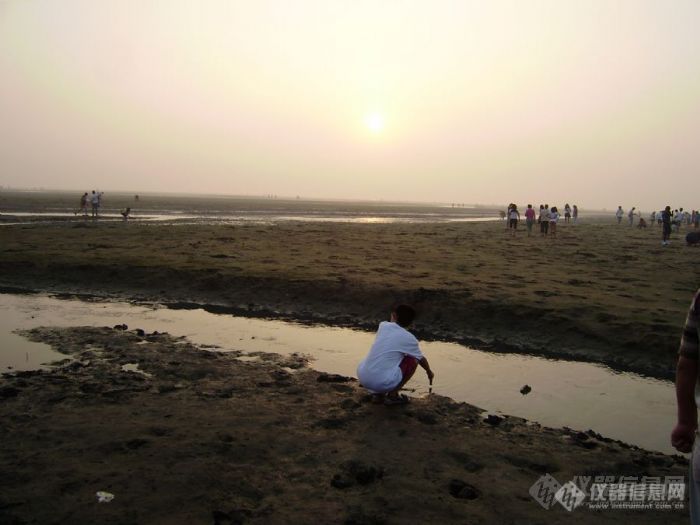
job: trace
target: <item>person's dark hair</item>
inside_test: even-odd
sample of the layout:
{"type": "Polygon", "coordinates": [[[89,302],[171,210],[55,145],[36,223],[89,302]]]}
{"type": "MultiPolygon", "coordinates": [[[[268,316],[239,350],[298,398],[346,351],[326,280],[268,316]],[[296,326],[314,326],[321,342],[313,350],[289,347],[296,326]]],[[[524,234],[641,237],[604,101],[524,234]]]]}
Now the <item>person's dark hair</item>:
{"type": "Polygon", "coordinates": [[[407,327],[410,326],[414,319],[416,314],[414,309],[410,306],[405,304],[400,304],[393,309],[393,313],[395,314],[397,324],[403,327],[407,327]]]}

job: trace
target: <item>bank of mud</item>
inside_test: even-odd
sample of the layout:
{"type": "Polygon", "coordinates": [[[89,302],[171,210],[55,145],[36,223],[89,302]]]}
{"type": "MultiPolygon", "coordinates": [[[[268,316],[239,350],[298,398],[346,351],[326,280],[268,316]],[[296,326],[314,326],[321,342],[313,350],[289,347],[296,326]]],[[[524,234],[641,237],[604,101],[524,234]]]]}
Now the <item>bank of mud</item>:
{"type": "Polygon", "coordinates": [[[563,523],[575,518],[578,523],[686,523],[688,511],[590,511],[580,507],[571,514],[557,504],[545,511],[527,491],[546,472],[563,482],[578,476],[685,476],[688,465],[684,458],[645,451],[586,431],[546,428],[514,417],[489,417],[476,407],[433,395],[396,408],[372,404],[354,379],[320,373],[308,368],[303,357],[261,353],[244,355],[234,347],[217,352],[195,346],[184,339],[123,326],[115,328],[36,328],[23,334],[71,357],[49,370],[4,374],[0,380],[0,471],[0,520],[4,523],[207,523],[334,523],[359,524],[426,523],[563,523]],[[98,490],[115,495],[110,503],[97,503],[98,490]]]}
{"type": "Polygon", "coordinates": [[[207,272],[173,270],[169,268],[107,267],[82,264],[78,267],[66,267],[53,263],[44,268],[37,268],[26,262],[19,272],[15,267],[3,273],[1,290],[7,293],[50,293],[58,296],[105,300],[111,299],[137,303],[160,303],[172,308],[192,309],[201,308],[214,313],[322,324],[368,330],[376,329],[379,322],[386,319],[392,304],[407,302],[417,307],[419,315],[414,332],[419,339],[450,341],[489,351],[527,354],[604,364],[616,370],[631,371],[668,380],[674,377],[675,340],[667,341],[661,348],[658,341],[640,339],[620,344],[602,334],[599,326],[589,328],[552,312],[545,313],[530,308],[469,297],[469,293],[419,288],[413,290],[376,287],[365,289],[356,283],[320,281],[291,281],[269,278],[213,277],[207,272]]]}

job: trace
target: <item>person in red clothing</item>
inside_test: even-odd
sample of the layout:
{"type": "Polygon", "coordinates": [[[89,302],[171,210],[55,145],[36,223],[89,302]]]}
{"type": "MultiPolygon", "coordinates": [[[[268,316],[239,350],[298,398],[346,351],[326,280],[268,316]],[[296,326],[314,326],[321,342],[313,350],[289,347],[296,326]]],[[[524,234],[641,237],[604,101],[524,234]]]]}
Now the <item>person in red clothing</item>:
{"type": "Polygon", "coordinates": [[[532,204],[528,204],[525,213],[526,224],[528,235],[528,237],[531,236],[532,229],[535,222],[535,211],[532,206],[532,204]]]}

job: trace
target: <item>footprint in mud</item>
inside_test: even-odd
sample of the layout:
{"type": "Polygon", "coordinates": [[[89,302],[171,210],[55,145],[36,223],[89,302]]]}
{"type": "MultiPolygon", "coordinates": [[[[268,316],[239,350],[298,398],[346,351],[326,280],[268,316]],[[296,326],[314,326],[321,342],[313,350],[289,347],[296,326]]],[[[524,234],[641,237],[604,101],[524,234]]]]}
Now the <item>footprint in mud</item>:
{"type": "Polygon", "coordinates": [[[373,464],[366,463],[360,460],[349,460],[340,465],[340,471],[334,475],[331,481],[331,486],[340,489],[348,488],[356,485],[367,485],[373,483],[382,479],[384,474],[383,467],[373,464]]]}
{"type": "Polygon", "coordinates": [[[458,479],[453,479],[455,480],[450,481],[448,490],[450,494],[454,497],[458,499],[465,499],[470,500],[477,499],[481,494],[477,488],[470,484],[458,479]]]}

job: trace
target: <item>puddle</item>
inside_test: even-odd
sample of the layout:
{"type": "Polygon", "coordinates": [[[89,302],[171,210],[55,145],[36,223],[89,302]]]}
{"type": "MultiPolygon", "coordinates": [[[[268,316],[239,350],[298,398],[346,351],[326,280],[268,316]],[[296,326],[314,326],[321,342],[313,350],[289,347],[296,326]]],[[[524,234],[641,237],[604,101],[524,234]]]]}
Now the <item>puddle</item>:
{"type": "Polygon", "coordinates": [[[252,362],[261,361],[260,356],[258,355],[251,356],[247,355],[243,355],[236,357],[237,360],[245,362],[252,362]]]}
{"type": "Polygon", "coordinates": [[[121,366],[121,370],[125,372],[132,373],[136,373],[148,378],[152,377],[152,374],[151,374],[139,369],[139,365],[135,363],[129,363],[121,366]]]}
{"type": "MultiPolygon", "coordinates": [[[[669,443],[669,434],[675,422],[675,394],[672,382],[646,378],[630,373],[618,373],[599,365],[508,354],[493,354],[445,342],[428,342],[421,345],[436,375],[432,392],[471,403],[494,413],[515,415],[553,427],[565,426],[582,430],[592,429],[604,435],[649,449],[670,453],[674,452],[669,443]],[[532,387],[530,394],[522,395],[519,390],[526,384],[532,387]]],[[[292,323],[236,317],[197,310],[172,310],[159,306],[135,306],[124,303],[107,303],[61,300],[44,296],[5,295],[0,295],[0,371],[29,369],[64,358],[45,345],[29,342],[11,331],[39,326],[111,326],[124,323],[131,329],[140,328],[148,332],[158,331],[187,337],[195,343],[222,351],[296,353],[312,356],[311,366],[319,371],[355,376],[357,363],[363,358],[372,342],[374,334],[349,329],[305,326],[292,323]]],[[[409,385],[418,396],[428,393],[428,383],[420,368],[409,385]]],[[[244,360],[253,360],[258,356],[240,356],[244,360]]]]}

